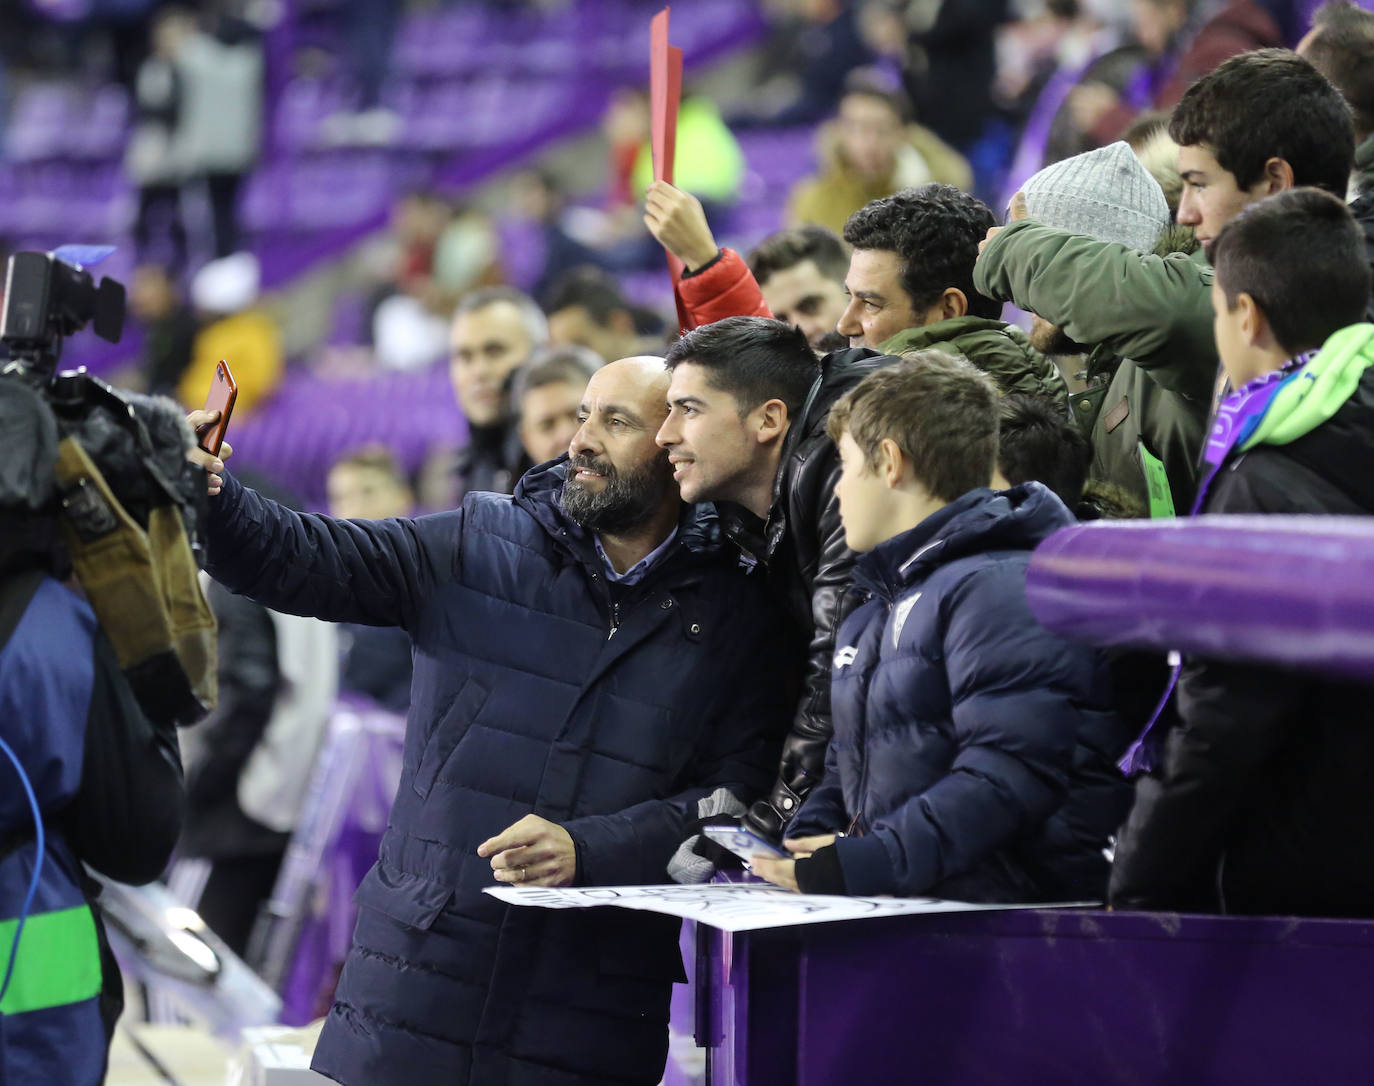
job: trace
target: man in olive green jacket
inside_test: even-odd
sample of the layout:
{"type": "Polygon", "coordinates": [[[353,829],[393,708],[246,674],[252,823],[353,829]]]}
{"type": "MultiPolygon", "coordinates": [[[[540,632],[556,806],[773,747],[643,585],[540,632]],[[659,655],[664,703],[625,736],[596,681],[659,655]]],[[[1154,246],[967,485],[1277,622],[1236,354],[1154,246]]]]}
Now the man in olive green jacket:
{"type": "Polygon", "coordinates": [[[1058,328],[1068,342],[1085,347],[1087,388],[1070,399],[1075,418],[1092,439],[1089,494],[1107,498],[1110,510],[1119,515],[1168,515],[1189,510],[1196,488],[1196,464],[1205,431],[1218,369],[1209,296],[1212,273],[1202,253],[1155,256],[1124,244],[1069,232],[1029,217],[996,232],[984,249],[975,269],[976,288],[990,296],[1009,299],[1058,328]]]}
{"type": "Polygon", "coordinates": [[[1024,332],[999,320],[1002,304],[977,291],[972,281],[979,243],[996,221],[987,207],[975,198],[948,185],[930,184],[870,202],[849,218],[843,236],[853,248],[845,285],[850,300],[836,328],[855,347],[870,347],[890,355],[936,347],[963,356],[992,377],[1001,392],[1039,395],[1062,400],[1068,390],[1055,363],[1033,348],[1024,332]]]}

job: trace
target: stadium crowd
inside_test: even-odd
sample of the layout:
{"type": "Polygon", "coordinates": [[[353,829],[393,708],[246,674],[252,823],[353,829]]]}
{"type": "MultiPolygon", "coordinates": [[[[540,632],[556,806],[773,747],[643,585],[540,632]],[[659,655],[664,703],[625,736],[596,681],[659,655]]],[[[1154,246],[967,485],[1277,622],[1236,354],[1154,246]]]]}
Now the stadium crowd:
{"type": "MultiPolygon", "coordinates": [[[[673,181],[653,180],[648,97],[636,82],[615,88],[586,144],[605,178],[599,191],[577,191],[550,158],[507,169],[480,191],[424,184],[395,193],[386,225],[330,265],[283,284],[243,207],[260,154],[270,24],[253,5],[86,5],[60,49],[49,31],[63,4],[32,4],[24,24],[41,49],[3,57],[10,82],[103,64],[135,103],[125,161],[139,358],[114,362],[115,382],[177,397],[200,432],[217,420],[200,409],[216,361],[228,358],[240,388],[225,447],[190,454],[209,480],[202,574],[219,627],[218,707],[181,733],[154,719],[144,740],[161,768],[180,745],[185,801],[172,882],[233,951],[251,958],[251,930],[279,875],[329,713],[340,696],[407,716],[400,782],[312,1066],[340,1082],[657,1083],[663,1072],[671,985],[681,977],[676,925],[652,915],[510,908],[482,891],[496,883],[553,887],[701,882],[738,869],[800,893],[922,896],[988,903],[1104,901],[1111,909],[1374,917],[1374,802],[1362,776],[1374,749],[1365,686],[1241,660],[1098,649],[1051,634],[1026,602],[1026,570],[1037,544],[1078,521],[1244,514],[1374,514],[1374,12],[1341,0],[1310,7],[1262,0],[774,1],[728,103],[689,70],[673,181]],[[396,444],[366,418],[308,430],[338,382],[365,416],[370,388],[452,397],[447,425],[396,444]],[[803,130],[802,169],[766,186],[746,149],[803,130]],[[281,459],[254,453],[254,442],[297,424],[316,435],[281,459]],[[743,862],[705,831],[724,824],[750,833],[759,851],[743,862]]],[[[358,2],[334,12],[349,81],[318,130],[331,145],[401,153],[408,119],[390,96],[406,32],[394,5],[358,2]]],[[[44,715],[76,712],[23,686],[51,643],[26,640],[25,607],[54,607],[45,581],[0,617],[0,703],[44,715]]],[[[5,1022],[0,1060],[39,1075],[58,1038],[98,1046],[111,1018],[51,1005],[29,1035],[5,1022]]],[[[0,792],[0,922],[17,916],[27,878],[26,805],[0,792]]],[[[79,771],[41,779],[77,857],[103,817],[79,771]]],[[[34,565],[29,539],[0,547],[7,578],[34,565]]],[[[556,18],[584,4],[521,4],[522,18],[556,18]]]]}

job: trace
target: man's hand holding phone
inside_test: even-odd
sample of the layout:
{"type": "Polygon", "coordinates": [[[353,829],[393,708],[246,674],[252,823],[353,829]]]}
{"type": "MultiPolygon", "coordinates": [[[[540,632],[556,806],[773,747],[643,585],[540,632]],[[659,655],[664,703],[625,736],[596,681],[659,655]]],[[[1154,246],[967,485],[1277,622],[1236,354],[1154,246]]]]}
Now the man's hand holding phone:
{"type": "MultiPolygon", "coordinates": [[[[220,446],[219,455],[211,454],[198,445],[190,449],[186,458],[207,472],[208,492],[212,497],[221,491],[223,483],[221,474],[224,470],[224,463],[233,453],[232,445],[224,440],[220,446]]],[[[199,439],[217,427],[220,419],[219,411],[194,410],[188,414],[187,420],[199,439]]]]}
{"type": "Polygon", "coordinates": [[[216,367],[204,409],[190,413],[187,418],[197,437],[197,447],[188,452],[188,459],[208,472],[208,492],[212,497],[222,490],[223,461],[232,455],[232,446],[223,440],[236,401],[237,386],[226,360],[221,360],[216,367]]]}

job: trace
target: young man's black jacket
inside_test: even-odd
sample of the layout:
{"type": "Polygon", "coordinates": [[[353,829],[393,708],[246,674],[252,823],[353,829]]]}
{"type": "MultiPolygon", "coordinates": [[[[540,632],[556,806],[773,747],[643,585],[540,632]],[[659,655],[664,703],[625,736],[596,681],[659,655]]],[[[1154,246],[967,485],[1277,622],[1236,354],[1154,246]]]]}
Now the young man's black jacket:
{"type": "Polygon", "coordinates": [[[831,406],[868,374],[898,361],[897,357],[861,348],[833,352],[822,359],[820,373],[787,436],[774,486],[772,507],[766,525],[735,508],[726,522],[728,534],[744,549],[769,565],[770,579],[797,627],[810,642],[803,694],[784,745],[778,778],[767,799],[756,802],[746,817],[752,828],[775,840],[800,807],[801,801],[823,775],[825,754],[831,733],[830,684],[835,633],[846,614],[843,605],[856,555],[847,547],[834,488],[841,472],[837,450],[825,431],[831,406]]]}
{"type": "MultiPolygon", "coordinates": [[[[1291,915],[1374,916],[1374,796],[1367,779],[1374,756],[1369,687],[1261,665],[1192,659],[1186,661],[1177,692],[1180,722],[1167,736],[1162,765],[1138,783],[1136,803],[1119,839],[1110,887],[1114,907],[1291,915]]],[[[1374,370],[1367,370],[1354,395],[1330,420],[1287,446],[1262,445],[1226,464],[1210,488],[1205,513],[1374,515],[1374,370]]]]}

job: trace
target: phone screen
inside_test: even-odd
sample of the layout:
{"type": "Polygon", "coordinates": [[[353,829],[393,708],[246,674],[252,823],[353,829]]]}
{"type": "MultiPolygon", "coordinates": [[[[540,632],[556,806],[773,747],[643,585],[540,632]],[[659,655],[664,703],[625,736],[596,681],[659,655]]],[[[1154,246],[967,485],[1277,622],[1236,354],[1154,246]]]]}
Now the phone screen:
{"type": "Polygon", "coordinates": [[[776,858],[789,858],[790,854],[767,842],[760,837],[745,829],[737,826],[708,825],[702,828],[702,832],[709,838],[722,846],[747,863],[757,854],[761,853],[776,858]]]}
{"type": "Polygon", "coordinates": [[[226,361],[222,359],[217,365],[205,406],[206,412],[219,411],[220,416],[217,422],[209,428],[200,436],[199,443],[202,449],[217,456],[224,438],[236,398],[237,387],[226,361]]]}

